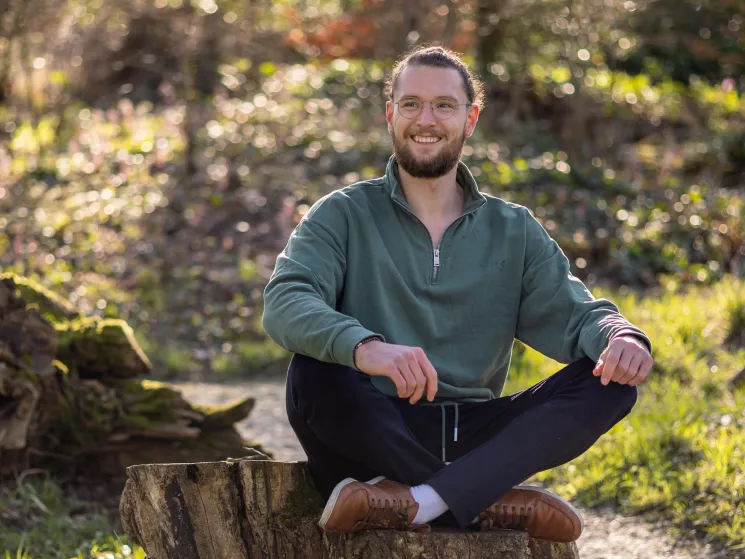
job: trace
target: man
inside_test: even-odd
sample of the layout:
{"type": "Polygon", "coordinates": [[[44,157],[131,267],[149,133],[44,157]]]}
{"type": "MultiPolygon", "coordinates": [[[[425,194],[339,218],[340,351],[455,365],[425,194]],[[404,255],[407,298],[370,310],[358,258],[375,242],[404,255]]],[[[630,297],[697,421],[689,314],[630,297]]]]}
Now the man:
{"type": "Polygon", "coordinates": [[[328,500],[319,524],[326,530],[348,532],[370,528],[428,530],[430,521],[456,523],[462,527],[524,529],[533,537],[559,541],[577,540],[584,522],[573,506],[546,490],[518,485],[536,473],[563,464],[583,453],[634,407],[639,385],[653,368],[648,336],[627,321],[610,301],[595,298],[571,272],[565,255],[526,208],[479,192],[473,176],[459,159],[464,142],[475,130],[481,105],[481,86],[460,59],[447,49],[432,47],[415,51],[395,65],[387,90],[386,116],[395,149],[384,176],[332,192],[312,206],[293,233],[265,290],[264,329],[278,344],[295,353],[287,375],[287,408],[289,419],[306,454],[314,482],[328,500]],[[515,338],[567,366],[533,387],[514,395],[501,397],[515,338]]]}

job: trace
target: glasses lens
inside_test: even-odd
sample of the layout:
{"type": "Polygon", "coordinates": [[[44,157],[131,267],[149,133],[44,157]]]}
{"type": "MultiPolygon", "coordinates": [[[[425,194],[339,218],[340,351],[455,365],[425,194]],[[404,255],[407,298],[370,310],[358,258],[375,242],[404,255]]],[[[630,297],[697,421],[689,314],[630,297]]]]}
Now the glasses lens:
{"type": "Polygon", "coordinates": [[[408,100],[403,102],[399,103],[399,108],[403,116],[409,118],[413,118],[417,116],[420,112],[422,107],[422,103],[416,101],[408,100]]]}
{"type": "Polygon", "coordinates": [[[455,111],[455,106],[448,104],[438,104],[433,107],[433,112],[435,116],[439,119],[443,120],[452,117],[455,111]]]}
{"type": "MultiPolygon", "coordinates": [[[[449,102],[436,102],[431,104],[434,116],[441,120],[447,119],[453,116],[457,109],[457,105],[449,102]]],[[[403,116],[409,118],[415,118],[420,114],[424,104],[424,102],[413,100],[407,100],[398,103],[399,109],[403,116]]]]}

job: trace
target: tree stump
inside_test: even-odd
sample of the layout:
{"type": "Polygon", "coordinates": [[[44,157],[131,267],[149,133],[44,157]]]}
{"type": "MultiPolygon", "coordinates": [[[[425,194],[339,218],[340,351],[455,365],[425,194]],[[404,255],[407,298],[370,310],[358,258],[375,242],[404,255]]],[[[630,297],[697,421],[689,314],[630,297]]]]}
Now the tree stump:
{"type": "Polygon", "coordinates": [[[524,532],[510,530],[487,532],[450,529],[435,530],[427,534],[380,530],[346,534],[326,533],[317,526],[324,503],[314,487],[305,462],[280,462],[264,460],[233,461],[174,464],[147,464],[127,467],[127,480],[120,504],[121,523],[128,536],[145,549],[148,559],[295,559],[458,559],[465,557],[472,559],[579,559],[576,544],[556,543],[529,538],[524,532]]]}

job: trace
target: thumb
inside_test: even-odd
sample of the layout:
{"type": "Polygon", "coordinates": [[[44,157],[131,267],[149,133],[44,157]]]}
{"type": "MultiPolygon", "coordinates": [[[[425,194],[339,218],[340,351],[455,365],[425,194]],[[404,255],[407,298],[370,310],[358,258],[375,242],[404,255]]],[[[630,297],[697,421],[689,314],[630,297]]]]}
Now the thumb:
{"type": "Polygon", "coordinates": [[[593,375],[596,376],[600,376],[602,373],[604,368],[605,360],[606,355],[607,351],[603,351],[598,359],[598,360],[594,369],[593,370],[593,375]]]}

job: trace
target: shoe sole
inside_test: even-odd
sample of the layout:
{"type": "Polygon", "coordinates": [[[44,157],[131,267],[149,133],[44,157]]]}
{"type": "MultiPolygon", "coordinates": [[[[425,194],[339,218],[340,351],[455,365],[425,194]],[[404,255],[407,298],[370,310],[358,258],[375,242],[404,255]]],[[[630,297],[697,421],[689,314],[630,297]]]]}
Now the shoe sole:
{"type": "Polygon", "coordinates": [[[548,496],[559,501],[566,506],[579,518],[581,526],[581,531],[583,531],[585,523],[583,518],[580,512],[571,504],[554,493],[539,487],[524,485],[515,486],[515,488],[526,490],[534,491],[548,496]]]}
{"type": "MultiPolygon", "coordinates": [[[[344,488],[351,483],[357,481],[353,478],[346,478],[335,486],[326,504],[318,524],[320,528],[325,529],[338,499],[339,495],[344,488]]],[[[384,479],[384,476],[379,476],[370,480],[365,483],[374,484],[384,479]]]]}

